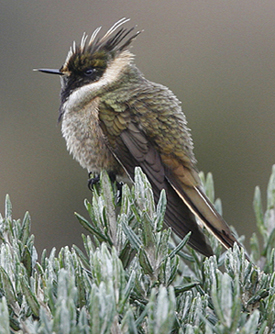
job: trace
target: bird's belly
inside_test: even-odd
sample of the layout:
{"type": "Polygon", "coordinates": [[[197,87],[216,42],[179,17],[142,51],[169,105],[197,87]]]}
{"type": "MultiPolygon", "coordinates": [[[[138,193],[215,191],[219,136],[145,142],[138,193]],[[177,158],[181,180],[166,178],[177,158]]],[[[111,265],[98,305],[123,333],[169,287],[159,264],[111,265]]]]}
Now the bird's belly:
{"type": "Polygon", "coordinates": [[[64,115],[62,122],[62,134],[66,141],[67,149],[80,164],[84,168],[93,173],[99,173],[103,168],[109,172],[120,173],[121,167],[111,152],[106,144],[105,139],[97,119],[87,120],[87,117],[81,117],[81,112],[79,112],[74,114],[64,115]]]}

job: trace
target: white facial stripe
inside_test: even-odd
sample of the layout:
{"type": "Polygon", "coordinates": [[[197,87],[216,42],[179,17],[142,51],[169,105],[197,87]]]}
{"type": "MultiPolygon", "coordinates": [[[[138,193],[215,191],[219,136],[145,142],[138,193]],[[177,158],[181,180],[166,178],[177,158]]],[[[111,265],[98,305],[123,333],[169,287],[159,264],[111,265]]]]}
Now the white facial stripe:
{"type": "Polygon", "coordinates": [[[64,105],[64,109],[67,112],[73,111],[77,111],[82,108],[85,104],[89,103],[92,99],[96,97],[99,91],[103,88],[108,86],[118,80],[121,74],[127,66],[129,66],[133,58],[133,54],[126,50],[125,50],[116,58],[109,64],[105,72],[101,78],[97,82],[93,82],[77,89],[71,94],[67,100],[64,105]]]}

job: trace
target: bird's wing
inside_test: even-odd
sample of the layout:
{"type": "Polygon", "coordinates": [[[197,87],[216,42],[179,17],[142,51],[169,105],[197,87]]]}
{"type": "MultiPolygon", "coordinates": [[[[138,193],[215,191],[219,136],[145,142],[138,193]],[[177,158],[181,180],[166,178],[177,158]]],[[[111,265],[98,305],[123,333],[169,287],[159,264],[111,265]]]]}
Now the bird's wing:
{"type": "Polygon", "coordinates": [[[137,100],[132,107],[138,117],[139,123],[156,148],[160,155],[161,161],[164,167],[165,175],[166,179],[177,194],[189,209],[220,242],[227,248],[232,247],[235,242],[240,246],[227,224],[219,214],[204,193],[195,165],[196,161],[193,152],[193,143],[187,126],[185,117],[180,107],[179,102],[172,92],[164,86],[147,82],[150,86],[137,100]]]}
{"type": "Polygon", "coordinates": [[[213,252],[196,220],[193,214],[166,178],[166,168],[162,161],[158,151],[151,141],[147,138],[145,134],[133,120],[126,110],[122,113],[115,112],[111,107],[106,104],[100,106],[100,117],[102,129],[107,138],[109,146],[114,155],[122,165],[132,179],[134,176],[134,168],[139,165],[148,178],[152,186],[155,200],[158,201],[161,190],[165,188],[167,199],[167,207],[165,217],[166,224],[172,227],[173,231],[183,238],[190,230],[192,233],[188,243],[196,250],[207,256],[213,255],[213,252]]]}
{"type": "Polygon", "coordinates": [[[194,215],[199,219],[210,232],[227,248],[232,247],[236,240],[227,224],[214,208],[204,193],[195,166],[196,161],[193,154],[193,145],[189,130],[186,125],[185,117],[180,107],[177,98],[164,86],[153,84],[148,88],[148,81],[145,90],[139,89],[139,94],[123,105],[116,106],[115,110],[107,104],[102,104],[99,112],[104,132],[108,139],[112,151],[131,177],[133,176],[135,166],[141,166],[151,183],[157,201],[161,190],[165,188],[168,201],[166,216],[166,221],[178,235],[182,237],[191,230],[190,246],[209,256],[212,252],[195,220],[194,215]]]}

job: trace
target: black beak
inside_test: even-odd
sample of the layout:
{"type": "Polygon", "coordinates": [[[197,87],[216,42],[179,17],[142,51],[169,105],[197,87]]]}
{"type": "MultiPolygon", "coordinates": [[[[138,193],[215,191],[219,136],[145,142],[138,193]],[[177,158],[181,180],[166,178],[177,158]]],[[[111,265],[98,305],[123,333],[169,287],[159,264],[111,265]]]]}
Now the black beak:
{"type": "Polygon", "coordinates": [[[63,75],[63,74],[60,70],[56,69],[44,69],[40,68],[42,69],[34,69],[34,71],[38,71],[40,72],[52,74],[63,75]]]}

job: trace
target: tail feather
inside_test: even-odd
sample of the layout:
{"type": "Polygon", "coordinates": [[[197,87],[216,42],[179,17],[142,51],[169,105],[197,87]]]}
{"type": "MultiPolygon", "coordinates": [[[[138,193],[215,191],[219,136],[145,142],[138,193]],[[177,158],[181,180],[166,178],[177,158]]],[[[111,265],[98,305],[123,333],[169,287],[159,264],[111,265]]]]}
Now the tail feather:
{"type": "MultiPolygon", "coordinates": [[[[214,254],[212,249],[201,228],[197,223],[194,215],[190,209],[173,188],[167,181],[165,187],[167,199],[167,206],[165,216],[166,225],[170,226],[175,233],[182,238],[191,231],[192,232],[188,242],[190,246],[202,254],[208,257],[214,254]]],[[[154,186],[154,183],[152,183],[154,196],[156,201],[158,201],[160,192],[158,188],[154,186]]]]}
{"type": "Polygon", "coordinates": [[[234,243],[236,243],[241,247],[241,245],[233,234],[229,227],[220,214],[216,210],[213,205],[209,200],[200,186],[191,187],[185,186],[181,186],[180,190],[172,184],[173,188],[182,200],[190,210],[203,224],[223,245],[227,249],[233,247],[234,243]]]}

